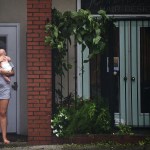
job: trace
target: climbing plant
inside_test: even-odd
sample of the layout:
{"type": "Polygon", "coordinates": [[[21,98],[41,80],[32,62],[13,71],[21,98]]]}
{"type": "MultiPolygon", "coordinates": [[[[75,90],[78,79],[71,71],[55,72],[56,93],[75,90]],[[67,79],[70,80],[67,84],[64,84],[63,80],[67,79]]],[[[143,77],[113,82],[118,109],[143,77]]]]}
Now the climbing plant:
{"type": "Polygon", "coordinates": [[[53,9],[52,12],[52,21],[46,24],[46,31],[47,35],[45,38],[45,43],[51,46],[51,47],[57,54],[57,58],[54,65],[56,66],[55,69],[57,75],[61,75],[64,74],[63,71],[64,69],[67,70],[71,68],[71,64],[69,64],[65,61],[65,57],[67,53],[68,49],[67,48],[67,43],[71,43],[71,37],[73,36],[76,42],[82,45],[81,51],[84,51],[87,46],[89,50],[89,53],[88,60],[83,61],[86,62],[101,52],[106,48],[107,38],[107,31],[108,27],[109,19],[105,12],[105,11],[102,10],[98,11],[98,15],[95,17],[93,17],[90,11],[81,9],[78,11],[67,11],[63,13],[62,13],[55,9],[53,9]]]}

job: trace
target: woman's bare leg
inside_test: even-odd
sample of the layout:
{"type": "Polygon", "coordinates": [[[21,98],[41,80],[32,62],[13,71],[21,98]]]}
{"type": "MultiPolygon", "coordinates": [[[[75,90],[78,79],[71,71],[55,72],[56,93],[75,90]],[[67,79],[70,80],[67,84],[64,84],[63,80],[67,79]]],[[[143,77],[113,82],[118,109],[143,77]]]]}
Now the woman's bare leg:
{"type": "Polygon", "coordinates": [[[7,111],[9,100],[0,100],[0,124],[2,132],[2,137],[5,144],[9,144],[10,142],[7,138],[7,134],[6,136],[7,130],[7,111]]]}

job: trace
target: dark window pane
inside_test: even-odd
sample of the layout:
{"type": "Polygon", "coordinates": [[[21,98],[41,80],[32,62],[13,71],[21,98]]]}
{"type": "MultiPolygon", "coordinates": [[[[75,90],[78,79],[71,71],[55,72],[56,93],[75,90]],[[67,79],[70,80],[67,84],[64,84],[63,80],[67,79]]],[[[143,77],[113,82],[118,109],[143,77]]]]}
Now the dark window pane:
{"type": "Polygon", "coordinates": [[[93,14],[97,14],[98,11],[102,9],[106,11],[109,14],[130,14],[128,13],[133,14],[149,14],[150,12],[150,1],[148,0],[81,0],[81,8],[84,9],[89,9],[93,14]]]}
{"type": "Polygon", "coordinates": [[[141,36],[140,43],[140,53],[141,55],[140,60],[141,76],[141,112],[144,113],[150,113],[150,28],[148,27],[142,27],[140,30],[140,38],[141,36]]]}
{"type": "Polygon", "coordinates": [[[0,49],[5,49],[5,51],[7,47],[5,46],[7,45],[6,42],[6,37],[4,36],[0,36],[0,49]]]}
{"type": "Polygon", "coordinates": [[[119,83],[120,79],[120,75],[119,71],[120,73],[119,66],[119,28],[117,28],[119,27],[115,28],[114,32],[115,30],[115,32],[113,40],[114,40],[114,45],[113,43],[114,49],[113,47],[114,51],[114,82],[115,86],[114,91],[115,92],[114,95],[115,99],[114,100],[114,110],[115,112],[119,112],[119,108],[120,94],[119,90],[120,88],[120,81],[119,83]]]}
{"type": "MultiPolygon", "coordinates": [[[[90,62],[90,92],[91,98],[95,98],[94,97],[98,98],[102,97],[105,101],[107,99],[108,101],[109,93],[109,89],[110,85],[109,78],[109,73],[110,69],[108,63],[108,56],[106,51],[105,53],[97,55],[96,58],[92,59],[90,62]]],[[[114,110],[115,112],[119,112],[119,96],[120,98],[119,89],[119,83],[120,79],[119,70],[119,28],[115,28],[114,33],[113,40],[114,42],[113,47],[111,50],[113,49],[114,51],[114,56],[112,56],[114,59],[114,80],[115,86],[114,90],[115,94],[115,98],[113,102],[114,110]]]]}

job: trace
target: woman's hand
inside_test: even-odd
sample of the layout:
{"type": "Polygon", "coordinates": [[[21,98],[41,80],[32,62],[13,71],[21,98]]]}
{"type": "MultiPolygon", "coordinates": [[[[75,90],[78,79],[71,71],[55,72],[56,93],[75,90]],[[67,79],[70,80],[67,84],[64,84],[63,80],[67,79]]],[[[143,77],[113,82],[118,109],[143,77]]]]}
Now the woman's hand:
{"type": "Polygon", "coordinates": [[[1,56],[0,58],[0,62],[2,62],[4,60],[4,56],[1,56]]]}
{"type": "Polygon", "coordinates": [[[9,77],[9,76],[13,76],[14,74],[14,70],[12,69],[11,71],[7,71],[1,68],[0,69],[0,74],[5,75],[9,77]]]}

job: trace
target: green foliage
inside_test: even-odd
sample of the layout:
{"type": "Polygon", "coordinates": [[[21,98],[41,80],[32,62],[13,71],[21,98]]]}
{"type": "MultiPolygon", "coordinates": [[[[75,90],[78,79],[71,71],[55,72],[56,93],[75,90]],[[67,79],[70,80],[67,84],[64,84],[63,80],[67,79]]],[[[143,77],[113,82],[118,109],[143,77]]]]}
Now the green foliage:
{"type": "Polygon", "coordinates": [[[69,117],[70,117],[66,109],[62,108],[61,108],[58,113],[54,115],[52,120],[51,121],[51,128],[53,129],[53,133],[58,137],[61,137],[65,135],[65,129],[67,126],[69,121],[69,117]]]}
{"type": "Polygon", "coordinates": [[[76,110],[75,109],[71,115],[72,117],[71,116],[71,121],[67,128],[67,131],[68,135],[77,134],[81,134],[85,133],[85,134],[89,133],[92,129],[93,126],[92,125],[93,120],[96,109],[96,108],[95,104],[88,101],[84,101],[86,102],[83,102],[81,106],[76,110]]]}
{"type": "Polygon", "coordinates": [[[133,134],[131,128],[131,126],[123,124],[119,124],[118,127],[119,131],[118,132],[119,135],[132,135],[133,134]]]}
{"type": "MultiPolygon", "coordinates": [[[[67,11],[62,13],[55,9],[52,9],[52,21],[46,25],[46,31],[47,35],[45,38],[45,43],[50,46],[55,54],[53,59],[55,60],[54,66],[55,74],[60,76],[64,75],[64,71],[68,71],[73,66],[66,61],[66,55],[69,50],[67,45],[72,44],[72,39],[81,45],[81,51],[84,51],[87,46],[90,52],[87,60],[84,60],[84,62],[87,62],[98,54],[102,52],[106,49],[108,25],[109,23],[109,19],[104,11],[100,10],[97,17],[93,17],[90,11],[81,9],[78,11],[67,11]]],[[[110,128],[110,117],[108,109],[105,105],[100,105],[95,101],[85,100],[77,101],[75,109],[73,105],[69,105],[73,107],[66,107],[60,108],[58,112],[54,116],[52,120],[53,133],[57,136],[61,136],[73,134],[88,133],[96,133],[109,132],[110,128]],[[68,122],[67,124],[64,122],[68,122]]],[[[56,91],[60,99],[64,97],[59,89],[56,91]]],[[[59,84],[62,89],[63,85],[59,84]]]]}
{"type": "Polygon", "coordinates": [[[67,125],[64,125],[64,122],[62,118],[60,120],[60,112],[62,113],[62,109],[61,107],[61,111],[57,111],[59,112],[55,114],[53,118],[53,125],[55,131],[54,133],[56,136],[56,131],[58,131],[60,130],[59,125],[63,126],[63,131],[61,128],[61,132],[64,134],[58,134],[61,136],[68,136],[76,134],[91,134],[106,133],[110,132],[111,128],[111,119],[108,108],[104,105],[101,104],[105,102],[101,102],[99,103],[100,105],[97,104],[96,101],[77,99],[79,100],[77,103],[76,108],[71,105],[68,107],[64,106],[63,109],[68,119],[67,125]],[[54,121],[55,119],[56,121],[54,121]],[[55,122],[55,125],[54,123],[55,122]]]}
{"type": "Polygon", "coordinates": [[[96,124],[95,122],[95,127],[99,127],[98,126],[100,127],[95,129],[97,129],[96,132],[99,133],[103,131],[104,132],[109,132],[111,128],[110,124],[111,120],[110,114],[109,113],[108,108],[101,108],[100,111],[99,115],[97,117],[96,124]]]}
{"type": "Polygon", "coordinates": [[[150,138],[148,138],[150,137],[146,138],[143,140],[139,141],[139,145],[142,146],[146,145],[150,145],[150,138]]]}
{"type": "Polygon", "coordinates": [[[55,9],[53,9],[52,12],[52,21],[46,25],[46,31],[47,35],[45,38],[45,43],[51,46],[51,48],[55,51],[56,51],[55,67],[56,74],[62,75],[63,73],[63,69],[67,70],[71,68],[71,65],[67,64],[65,57],[68,50],[67,46],[69,42],[71,45],[71,36],[73,36],[74,37],[76,42],[82,45],[81,47],[82,47],[81,51],[85,50],[86,46],[88,47],[90,52],[89,57],[89,59],[93,58],[93,57],[101,52],[106,48],[107,38],[106,33],[108,26],[109,19],[108,18],[105,12],[106,11],[100,10],[98,13],[99,17],[93,17],[90,11],[81,9],[77,12],[78,11],[67,11],[63,13],[62,13],[55,9]]]}

